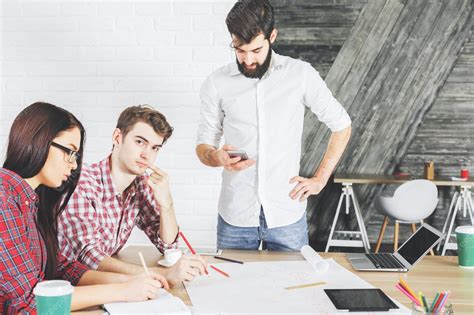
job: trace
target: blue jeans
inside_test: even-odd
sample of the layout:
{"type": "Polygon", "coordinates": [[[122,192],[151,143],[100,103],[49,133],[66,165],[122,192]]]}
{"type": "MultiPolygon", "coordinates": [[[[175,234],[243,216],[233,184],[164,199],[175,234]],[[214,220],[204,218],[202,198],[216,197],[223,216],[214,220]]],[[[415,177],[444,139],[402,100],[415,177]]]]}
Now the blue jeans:
{"type": "Polygon", "coordinates": [[[266,223],[263,208],[260,213],[260,227],[239,227],[231,225],[224,220],[220,215],[218,215],[217,234],[217,247],[220,249],[236,249],[257,250],[263,241],[262,248],[275,251],[299,251],[303,245],[308,245],[308,236],[306,214],[305,212],[300,220],[290,225],[274,228],[268,228],[266,223]]]}

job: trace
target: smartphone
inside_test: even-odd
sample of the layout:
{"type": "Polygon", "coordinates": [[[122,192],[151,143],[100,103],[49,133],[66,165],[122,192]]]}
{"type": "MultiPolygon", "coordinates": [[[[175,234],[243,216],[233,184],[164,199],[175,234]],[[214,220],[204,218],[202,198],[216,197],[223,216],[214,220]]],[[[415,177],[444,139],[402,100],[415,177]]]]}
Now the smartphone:
{"type": "Polygon", "coordinates": [[[229,150],[227,152],[231,158],[238,157],[240,157],[243,162],[243,160],[247,160],[249,159],[247,153],[243,150],[229,150]]]}

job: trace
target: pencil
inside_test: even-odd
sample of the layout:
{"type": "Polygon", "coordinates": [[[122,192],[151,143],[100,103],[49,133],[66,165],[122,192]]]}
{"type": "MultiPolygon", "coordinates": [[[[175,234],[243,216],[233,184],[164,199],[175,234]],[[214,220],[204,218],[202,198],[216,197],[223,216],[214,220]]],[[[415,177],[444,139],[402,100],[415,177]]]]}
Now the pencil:
{"type": "Polygon", "coordinates": [[[437,311],[439,312],[445,305],[450,294],[450,291],[447,291],[445,295],[444,294],[443,299],[439,305],[437,311]]]}
{"type": "Polygon", "coordinates": [[[400,284],[396,284],[395,287],[399,290],[405,295],[413,302],[418,305],[421,305],[419,301],[419,300],[414,297],[403,288],[400,284]]]}
{"type": "Polygon", "coordinates": [[[419,303],[418,305],[421,305],[422,303],[422,301],[418,299],[418,297],[413,290],[409,287],[407,282],[400,276],[399,281],[400,279],[400,285],[410,294],[416,299],[420,302],[419,303]]]}
{"type": "Polygon", "coordinates": [[[315,286],[322,285],[326,284],[326,282],[315,282],[317,283],[312,283],[301,285],[293,286],[284,288],[287,290],[291,290],[295,289],[304,288],[315,286]]]}
{"type": "Polygon", "coordinates": [[[428,311],[433,312],[434,310],[434,308],[436,304],[437,300],[439,296],[439,293],[437,292],[434,298],[430,307],[430,310],[428,311]]]}
{"type": "MultiPolygon", "coordinates": [[[[196,252],[195,251],[182,232],[180,230],[179,234],[184,241],[191,252],[192,254],[196,254],[196,252]]],[[[208,265],[212,268],[223,275],[227,277],[229,277],[231,276],[218,268],[212,265],[208,265]]],[[[208,274],[208,271],[205,269],[206,274],[208,274]]]]}
{"type": "Polygon", "coordinates": [[[424,307],[426,312],[429,312],[429,309],[427,304],[426,299],[422,292],[420,290],[419,295],[419,296],[422,302],[422,306],[424,307]]]}
{"type": "Polygon", "coordinates": [[[143,252],[139,252],[138,254],[141,261],[143,267],[148,278],[151,278],[143,256],[142,253],[143,252]]]}
{"type": "Polygon", "coordinates": [[[212,256],[216,259],[218,259],[222,260],[236,263],[240,264],[244,264],[244,262],[228,258],[217,256],[212,256]]]}
{"type": "Polygon", "coordinates": [[[211,268],[218,272],[227,277],[230,277],[230,275],[216,267],[212,265],[210,265],[211,268]]]}
{"type": "Polygon", "coordinates": [[[433,311],[437,311],[436,310],[439,306],[442,300],[446,293],[447,292],[442,292],[439,296],[434,307],[433,311]]]}

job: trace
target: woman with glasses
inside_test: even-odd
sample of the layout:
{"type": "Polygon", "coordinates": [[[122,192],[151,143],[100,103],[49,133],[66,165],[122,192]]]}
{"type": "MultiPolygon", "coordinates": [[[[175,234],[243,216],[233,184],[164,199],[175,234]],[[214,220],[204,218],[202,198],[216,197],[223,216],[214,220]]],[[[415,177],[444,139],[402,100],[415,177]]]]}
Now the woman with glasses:
{"type": "Polygon", "coordinates": [[[160,287],[169,288],[166,280],[158,274],[151,274],[150,279],[143,275],[134,277],[90,270],[77,261],[68,261],[58,251],[57,228],[57,218],[66,205],[78,182],[81,167],[85,133],[83,126],[71,113],[59,107],[45,103],[34,103],[22,111],[16,118],[11,127],[5,161],[0,174],[0,314],[36,313],[33,291],[34,287],[43,280],[56,279],[66,279],[76,286],[72,298],[72,310],[115,301],[137,301],[155,298],[160,287]]]}

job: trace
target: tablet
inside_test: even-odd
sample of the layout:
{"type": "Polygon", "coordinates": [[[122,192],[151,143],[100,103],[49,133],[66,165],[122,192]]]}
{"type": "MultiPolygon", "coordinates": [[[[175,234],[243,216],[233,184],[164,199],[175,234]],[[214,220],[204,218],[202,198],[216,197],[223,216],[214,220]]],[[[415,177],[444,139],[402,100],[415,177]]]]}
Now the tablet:
{"type": "MultiPolygon", "coordinates": [[[[194,248],[197,254],[203,256],[218,256],[222,254],[222,250],[221,249],[211,248],[194,248]]],[[[183,251],[184,254],[191,254],[190,250],[187,248],[183,248],[179,248],[183,251]]]]}
{"type": "Polygon", "coordinates": [[[388,311],[391,309],[398,309],[399,307],[380,289],[375,288],[373,289],[324,289],[325,292],[336,308],[336,309],[341,310],[359,312],[388,311]]]}

